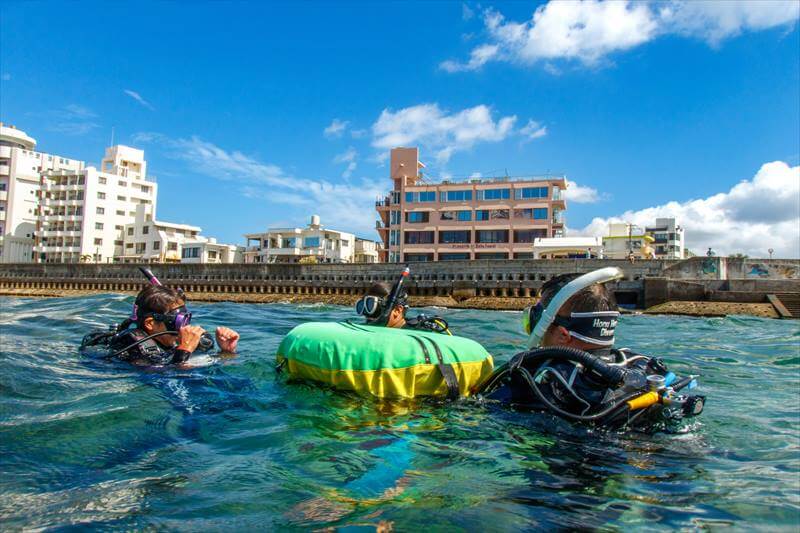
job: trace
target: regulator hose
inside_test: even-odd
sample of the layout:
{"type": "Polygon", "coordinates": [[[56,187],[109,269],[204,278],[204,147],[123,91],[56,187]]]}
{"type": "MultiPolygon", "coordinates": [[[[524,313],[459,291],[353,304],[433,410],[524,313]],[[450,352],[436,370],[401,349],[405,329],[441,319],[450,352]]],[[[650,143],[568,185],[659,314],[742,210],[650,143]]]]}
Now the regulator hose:
{"type": "Polygon", "coordinates": [[[549,360],[561,361],[566,360],[579,364],[588,370],[593,371],[607,382],[610,388],[614,388],[624,381],[627,371],[622,367],[610,365],[601,359],[589,353],[572,347],[554,346],[519,353],[513,357],[509,363],[509,371],[513,372],[524,366],[536,366],[540,363],[549,360]]]}

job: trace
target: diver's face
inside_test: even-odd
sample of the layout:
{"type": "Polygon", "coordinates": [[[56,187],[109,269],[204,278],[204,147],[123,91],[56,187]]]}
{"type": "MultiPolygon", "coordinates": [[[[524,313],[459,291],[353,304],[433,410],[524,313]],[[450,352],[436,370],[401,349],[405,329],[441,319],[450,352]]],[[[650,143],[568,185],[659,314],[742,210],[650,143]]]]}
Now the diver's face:
{"type": "MultiPolygon", "coordinates": [[[[145,320],[144,328],[148,335],[169,331],[163,322],[157,321],[152,318],[149,318],[145,320]]],[[[154,340],[163,346],[170,348],[177,344],[178,340],[178,335],[160,335],[154,338],[154,340]]],[[[167,313],[175,310],[185,305],[185,302],[179,300],[173,303],[168,310],[167,313]]]]}

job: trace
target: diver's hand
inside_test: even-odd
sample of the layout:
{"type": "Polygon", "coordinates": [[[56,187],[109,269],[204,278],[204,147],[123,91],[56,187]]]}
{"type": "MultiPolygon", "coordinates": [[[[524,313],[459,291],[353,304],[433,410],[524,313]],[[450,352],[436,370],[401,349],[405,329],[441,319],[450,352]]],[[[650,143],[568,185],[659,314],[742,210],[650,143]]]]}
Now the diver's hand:
{"type": "Polygon", "coordinates": [[[196,350],[202,336],[206,332],[199,326],[186,325],[181,328],[178,335],[179,341],[177,349],[191,353],[196,350]]]}
{"type": "Polygon", "coordinates": [[[234,353],[236,349],[240,335],[235,331],[226,327],[218,327],[216,330],[216,340],[222,352],[234,353]]]}

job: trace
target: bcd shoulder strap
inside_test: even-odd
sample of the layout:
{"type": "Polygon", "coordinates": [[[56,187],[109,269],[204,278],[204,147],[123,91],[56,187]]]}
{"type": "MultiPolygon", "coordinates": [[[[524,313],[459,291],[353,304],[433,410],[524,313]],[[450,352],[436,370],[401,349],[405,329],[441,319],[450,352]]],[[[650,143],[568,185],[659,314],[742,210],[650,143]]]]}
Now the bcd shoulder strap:
{"type": "MultiPolygon", "coordinates": [[[[447,386],[448,392],[447,399],[454,400],[460,396],[460,391],[456,373],[452,366],[444,362],[442,353],[438,345],[433,339],[426,338],[433,346],[438,360],[437,366],[440,371],[447,386]]],[[[422,348],[426,363],[430,363],[431,361],[429,352],[422,338],[415,336],[411,336],[418,342],[422,348]]]]}

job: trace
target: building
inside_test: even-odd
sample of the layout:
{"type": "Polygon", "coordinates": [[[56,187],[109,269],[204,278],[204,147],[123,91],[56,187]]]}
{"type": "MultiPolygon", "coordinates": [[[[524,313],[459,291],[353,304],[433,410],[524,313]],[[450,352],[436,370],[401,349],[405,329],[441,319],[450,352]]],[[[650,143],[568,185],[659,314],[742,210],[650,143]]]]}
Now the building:
{"type": "Polygon", "coordinates": [[[187,240],[182,244],[181,257],[181,263],[227,264],[243,262],[243,255],[244,247],[240,246],[217,243],[215,238],[203,238],[201,237],[195,240],[187,240]]]}
{"type": "Polygon", "coordinates": [[[377,263],[379,260],[378,246],[376,242],[372,240],[356,237],[355,242],[354,263],[377,263]]]}
{"type": "Polygon", "coordinates": [[[35,151],[36,141],[21,130],[17,129],[13,126],[0,123],[0,262],[31,262],[35,259],[33,250],[35,242],[39,212],[42,172],[53,171],[80,172],[84,167],[84,162],[35,151]]]}
{"type": "Polygon", "coordinates": [[[504,177],[428,183],[422,174],[423,164],[418,160],[418,148],[394,148],[390,156],[390,177],[393,186],[388,196],[375,202],[380,219],[375,225],[383,243],[379,251],[382,261],[400,262],[481,259],[532,258],[534,239],[563,236],[566,204],[562,194],[567,186],[565,176],[514,178],[504,177]]]}
{"type": "Polygon", "coordinates": [[[681,226],[677,225],[675,218],[657,218],[654,226],[645,227],[645,231],[654,238],[653,244],[655,257],[659,259],[685,259],[684,230],[681,226]]]}
{"type": "Polygon", "coordinates": [[[313,214],[309,225],[304,228],[277,228],[269,229],[263,233],[245,234],[247,244],[244,254],[244,263],[295,263],[312,258],[318,262],[325,263],[350,263],[355,261],[356,238],[353,234],[325,228],[321,225],[319,216],[313,214]]]}
{"type": "Polygon", "coordinates": [[[634,225],[625,223],[613,223],[609,225],[609,235],[602,238],[604,252],[605,258],[612,259],[624,259],[631,258],[631,253],[635,259],[652,259],[654,256],[654,251],[651,245],[655,240],[651,235],[634,225]]]}
{"type": "Polygon", "coordinates": [[[80,170],[59,169],[42,171],[40,175],[41,180],[38,221],[34,249],[38,262],[112,262],[117,254],[123,251],[124,229],[135,221],[138,210],[152,217],[156,210],[157,184],[147,178],[144,151],[119,145],[107,148],[101,163],[102,172],[91,166],[80,170]]]}
{"type": "Polygon", "coordinates": [[[604,257],[603,252],[603,241],[602,237],[558,237],[554,238],[536,238],[533,245],[533,259],[573,259],[584,258],[601,259],[604,257]]]}

